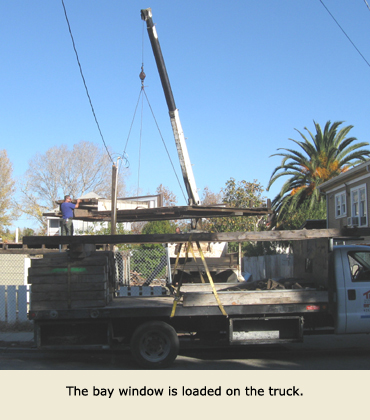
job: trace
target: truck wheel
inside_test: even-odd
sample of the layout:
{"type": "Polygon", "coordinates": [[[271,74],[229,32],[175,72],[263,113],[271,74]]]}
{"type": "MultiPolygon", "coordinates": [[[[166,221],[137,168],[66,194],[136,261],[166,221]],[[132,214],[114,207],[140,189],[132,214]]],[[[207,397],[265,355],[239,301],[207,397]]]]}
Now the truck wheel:
{"type": "Polygon", "coordinates": [[[175,329],[167,323],[160,321],[153,321],[140,325],[135,331],[131,340],[131,353],[138,364],[142,367],[155,369],[167,367],[176,359],[179,349],[179,340],[175,329]]]}

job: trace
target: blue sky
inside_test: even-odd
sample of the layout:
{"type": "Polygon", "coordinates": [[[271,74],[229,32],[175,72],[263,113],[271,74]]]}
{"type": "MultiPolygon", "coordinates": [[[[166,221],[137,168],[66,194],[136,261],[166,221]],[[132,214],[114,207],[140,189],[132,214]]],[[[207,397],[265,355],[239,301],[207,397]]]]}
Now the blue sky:
{"type": "MultiPolygon", "coordinates": [[[[280,163],[280,157],[270,157],[278,148],[293,147],[288,138],[300,139],[294,128],[303,131],[305,126],[314,132],[313,119],[323,127],[327,121],[345,121],[345,125],[354,125],[351,134],[362,141],[369,141],[370,68],[330,16],[319,0],[243,1],[171,0],[131,1],[105,0],[64,0],[86,82],[105,141],[115,154],[121,154],[124,149],[141,86],[139,76],[143,56],[146,92],[179,177],[182,180],[166,104],[145,26],[140,17],[140,9],[151,7],[172,88],[184,131],[199,193],[206,187],[217,193],[229,178],[250,181],[257,180],[266,188],[273,169],[280,163]]],[[[67,144],[70,148],[81,140],[103,145],[87,98],[74,53],[61,1],[57,0],[2,0],[0,4],[0,149],[6,149],[14,169],[13,176],[20,179],[27,169],[29,160],[56,145],[67,144]]],[[[178,206],[186,204],[148,107],[144,101],[141,159],[140,164],[140,186],[142,194],[153,193],[161,182],[178,196],[178,206]]],[[[324,0],[325,4],[366,59],[370,62],[370,12],[364,0],[324,0]]],[[[140,116],[139,107],[127,149],[130,167],[126,182],[128,191],[135,191],[138,183],[140,116]]],[[[273,199],[283,183],[283,179],[264,195],[273,199]]],[[[31,226],[23,216],[14,226],[31,226]]]]}

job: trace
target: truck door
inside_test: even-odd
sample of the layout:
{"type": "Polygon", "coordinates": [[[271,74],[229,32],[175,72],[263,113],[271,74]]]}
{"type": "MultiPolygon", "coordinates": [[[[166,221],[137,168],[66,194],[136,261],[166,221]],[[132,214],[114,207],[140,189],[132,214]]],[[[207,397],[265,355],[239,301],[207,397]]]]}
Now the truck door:
{"type": "Polygon", "coordinates": [[[345,296],[347,312],[346,333],[359,333],[370,332],[370,251],[363,250],[359,251],[348,251],[349,272],[345,273],[345,296]]]}

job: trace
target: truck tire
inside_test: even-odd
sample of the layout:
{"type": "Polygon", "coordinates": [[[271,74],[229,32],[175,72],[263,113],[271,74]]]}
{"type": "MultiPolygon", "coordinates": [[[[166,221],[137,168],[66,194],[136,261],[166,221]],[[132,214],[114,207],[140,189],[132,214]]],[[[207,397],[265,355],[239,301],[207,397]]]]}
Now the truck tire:
{"type": "Polygon", "coordinates": [[[167,323],[160,321],[152,321],[140,325],[135,331],[132,337],[130,346],[132,355],[136,362],[143,368],[157,369],[167,367],[176,359],[179,349],[179,340],[175,329],[167,323]]]}

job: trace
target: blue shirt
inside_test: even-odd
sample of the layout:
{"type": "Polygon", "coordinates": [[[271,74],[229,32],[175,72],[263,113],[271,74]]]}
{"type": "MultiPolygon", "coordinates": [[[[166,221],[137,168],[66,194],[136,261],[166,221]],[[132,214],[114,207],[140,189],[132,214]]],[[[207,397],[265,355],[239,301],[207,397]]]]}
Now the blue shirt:
{"type": "Polygon", "coordinates": [[[61,209],[62,214],[62,218],[65,219],[73,218],[73,209],[75,208],[75,204],[68,202],[63,202],[60,207],[61,209]]]}

